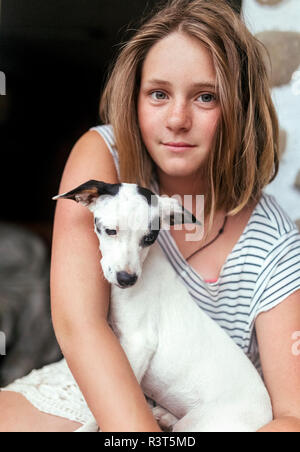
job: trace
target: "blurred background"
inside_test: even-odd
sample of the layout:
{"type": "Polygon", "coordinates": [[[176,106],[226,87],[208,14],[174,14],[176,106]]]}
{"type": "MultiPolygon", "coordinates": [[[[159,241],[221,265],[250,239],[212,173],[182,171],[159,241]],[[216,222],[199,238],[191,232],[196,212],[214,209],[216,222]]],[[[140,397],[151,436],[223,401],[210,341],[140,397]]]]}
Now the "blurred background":
{"type": "MultiPolygon", "coordinates": [[[[49,274],[50,252],[55,203],[51,199],[57,192],[65,163],[76,140],[92,126],[99,124],[98,107],[101,93],[110,63],[118,51],[119,44],[131,36],[141,17],[149,13],[158,2],[153,0],[0,0],[0,112],[1,190],[2,194],[0,228],[0,331],[5,333],[5,354],[0,352],[0,387],[36,368],[57,360],[61,357],[51,324],[49,300],[49,274]]],[[[270,84],[281,124],[282,168],[278,177],[266,190],[276,195],[295,221],[300,219],[300,185],[299,132],[300,106],[300,0],[227,0],[237,11],[242,13],[249,28],[264,42],[271,56],[270,84]]]]}

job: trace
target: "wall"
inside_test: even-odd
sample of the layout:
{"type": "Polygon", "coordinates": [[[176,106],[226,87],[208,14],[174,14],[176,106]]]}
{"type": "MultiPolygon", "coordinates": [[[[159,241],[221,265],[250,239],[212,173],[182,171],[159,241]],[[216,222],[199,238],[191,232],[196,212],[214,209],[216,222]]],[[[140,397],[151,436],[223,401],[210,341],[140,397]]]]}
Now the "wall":
{"type": "Polygon", "coordinates": [[[293,220],[297,221],[300,228],[300,0],[243,0],[243,8],[242,13],[247,26],[267,47],[271,57],[273,70],[271,78],[272,88],[272,95],[279,118],[282,138],[282,155],[279,173],[276,179],[266,188],[266,192],[274,195],[279,203],[287,212],[293,220]]]}

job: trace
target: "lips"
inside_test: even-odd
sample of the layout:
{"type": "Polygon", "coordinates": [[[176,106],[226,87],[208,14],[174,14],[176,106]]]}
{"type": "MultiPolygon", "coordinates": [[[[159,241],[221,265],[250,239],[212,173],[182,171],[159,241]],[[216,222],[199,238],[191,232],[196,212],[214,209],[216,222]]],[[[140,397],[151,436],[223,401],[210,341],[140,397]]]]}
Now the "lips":
{"type": "Polygon", "coordinates": [[[167,143],[163,143],[164,147],[169,151],[176,154],[183,153],[187,152],[196,147],[196,146],[189,143],[183,142],[165,142],[167,143]]]}
{"type": "Polygon", "coordinates": [[[195,147],[195,146],[185,142],[166,142],[168,143],[163,143],[164,145],[177,148],[186,148],[191,147],[189,148],[195,147]]]}

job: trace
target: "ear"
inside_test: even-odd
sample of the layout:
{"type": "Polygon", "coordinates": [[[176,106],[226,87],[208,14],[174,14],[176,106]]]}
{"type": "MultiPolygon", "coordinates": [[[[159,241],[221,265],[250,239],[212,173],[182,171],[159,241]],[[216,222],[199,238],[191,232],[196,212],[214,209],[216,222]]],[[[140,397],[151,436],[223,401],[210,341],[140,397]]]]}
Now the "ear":
{"type": "Polygon", "coordinates": [[[118,194],[121,184],[111,184],[100,181],[92,180],[87,182],[70,191],[63,194],[58,195],[52,198],[54,201],[61,198],[73,200],[87,207],[92,208],[95,202],[100,196],[105,195],[109,195],[114,196],[118,194]]]}
{"type": "Polygon", "coordinates": [[[196,218],[193,214],[186,209],[179,203],[177,199],[169,197],[161,196],[159,198],[159,204],[161,215],[161,229],[168,229],[168,226],[172,226],[176,224],[186,224],[184,223],[203,225],[196,218]]]}

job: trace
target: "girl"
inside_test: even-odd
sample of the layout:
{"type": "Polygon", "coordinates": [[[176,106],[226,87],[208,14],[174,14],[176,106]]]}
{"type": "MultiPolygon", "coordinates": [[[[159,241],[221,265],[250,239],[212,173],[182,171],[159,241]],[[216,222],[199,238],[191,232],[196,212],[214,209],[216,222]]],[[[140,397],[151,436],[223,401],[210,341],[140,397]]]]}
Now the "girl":
{"type": "MultiPolygon", "coordinates": [[[[201,242],[185,241],[185,230],[160,231],[159,243],[196,303],[217,321],[262,372],[272,400],[274,420],[260,431],[300,431],[300,361],[295,343],[300,326],[300,236],[295,225],[272,197],[265,194],[262,189],[276,176],[278,169],[278,123],[270,95],[261,47],[232,9],[223,0],[172,0],[146,21],[121,51],[104,91],[101,104],[101,117],[105,124],[88,131],[76,144],[66,165],[60,188],[61,194],[92,178],[116,184],[119,180],[153,188],[162,195],[205,195],[205,235],[201,242]]],[[[160,431],[119,343],[106,322],[110,289],[100,270],[97,238],[93,231],[93,219],[88,209],[74,203],[58,201],[54,229],[51,276],[51,295],[53,323],[65,360],[36,371],[7,387],[0,395],[0,428],[4,431],[96,431],[98,424],[103,431],[160,431]]]]}

